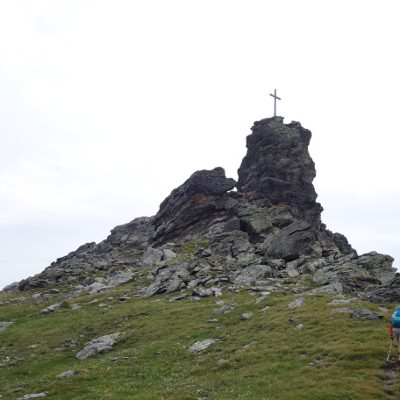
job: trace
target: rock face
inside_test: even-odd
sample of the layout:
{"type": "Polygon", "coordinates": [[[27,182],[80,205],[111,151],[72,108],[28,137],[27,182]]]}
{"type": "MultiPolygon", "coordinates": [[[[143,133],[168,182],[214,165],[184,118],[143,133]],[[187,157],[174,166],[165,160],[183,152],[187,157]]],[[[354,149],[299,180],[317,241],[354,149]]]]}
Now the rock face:
{"type": "Polygon", "coordinates": [[[155,233],[154,238],[155,242],[159,244],[174,238],[190,234],[194,231],[198,232],[202,227],[206,228],[209,224],[211,219],[218,216],[218,211],[222,210],[224,201],[227,200],[227,192],[235,187],[236,182],[233,179],[225,177],[225,171],[221,168],[216,168],[212,170],[204,170],[195,172],[186,182],[176,189],[161,203],[160,208],[154,219],[155,233]]]}
{"type": "Polygon", "coordinates": [[[316,201],[317,195],[313,186],[312,182],[316,174],[314,163],[309,154],[308,147],[311,137],[311,132],[303,127],[297,122],[285,125],[282,117],[275,117],[255,122],[252,128],[252,134],[247,137],[247,152],[238,171],[239,178],[237,186],[239,192],[243,193],[247,199],[267,198],[273,205],[284,205],[289,207],[294,216],[314,224],[319,224],[322,207],[316,201]]]}
{"type": "MultiPolygon", "coordinates": [[[[393,258],[373,252],[359,256],[342,234],[329,232],[321,221],[322,207],[316,201],[317,196],[312,183],[316,173],[314,164],[308,152],[311,133],[297,122],[284,125],[282,116],[256,121],[247,140],[247,152],[238,171],[238,183],[226,177],[223,168],[197,171],[163,201],[155,217],[142,217],[113,229],[109,237],[99,244],[88,243],[53,263],[40,274],[9,286],[7,291],[24,290],[54,286],[66,288],[71,294],[94,293],[113,288],[135,279],[136,274],[150,277],[139,293],[147,298],[161,293],[182,291],[176,299],[218,296],[225,290],[237,291],[241,286],[256,292],[267,292],[291,290],[290,281],[306,277],[312,284],[311,293],[323,293],[336,294],[349,293],[375,301],[400,301],[400,279],[392,266],[393,258]]],[[[232,311],[234,305],[227,305],[215,310],[216,314],[232,311]]],[[[36,295],[39,302],[48,290],[36,295]]]]}

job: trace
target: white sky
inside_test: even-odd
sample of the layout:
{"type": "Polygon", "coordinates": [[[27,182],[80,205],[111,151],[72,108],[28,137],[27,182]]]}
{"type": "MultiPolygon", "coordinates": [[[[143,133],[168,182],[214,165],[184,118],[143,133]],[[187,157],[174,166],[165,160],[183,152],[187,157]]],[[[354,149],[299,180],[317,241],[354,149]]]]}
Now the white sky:
{"type": "Polygon", "coordinates": [[[102,241],[114,226],[128,222],[138,216],[155,214],[161,201],[196,170],[223,166],[229,177],[237,178],[237,170],[246,151],[245,140],[254,121],[272,115],[273,105],[269,94],[276,87],[282,100],[278,105],[278,114],[284,116],[287,123],[294,119],[313,132],[310,151],[317,168],[316,189],[324,209],[323,220],[331,230],[344,233],[359,253],[375,250],[390,254],[400,261],[400,239],[399,128],[394,124],[399,110],[400,83],[399,74],[400,3],[396,0],[356,1],[258,0],[168,0],[125,1],[77,0],[0,0],[0,287],[41,271],[53,261],[89,241],[102,241]]]}

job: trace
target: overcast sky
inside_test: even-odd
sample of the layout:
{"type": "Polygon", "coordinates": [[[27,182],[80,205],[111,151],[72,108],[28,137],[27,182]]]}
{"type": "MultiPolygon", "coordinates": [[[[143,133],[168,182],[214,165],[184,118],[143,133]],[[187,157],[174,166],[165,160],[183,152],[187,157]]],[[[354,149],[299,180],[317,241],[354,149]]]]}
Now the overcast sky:
{"type": "Polygon", "coordinates": [[[88,0],[0,0],[0,287],[39,272],[55,260],[86,242],[103,240],[114,226],[128,222],[136,217],[155,214],[161,201],[196,170],[223,166],[229,177],[237,178],[237,170],[246,151],[245,140],[254,121],[271,116],[273,111],[271,93],[276,88],[282,99],[278,105],[278,115],[284,116],[286,124],[296,119],[313,132],[310,153],[316,164],[317,174],[314,184],[324,211],[322,217],[330,230],[343,233],[360,254],[373,250],[390,254],[400,262],[400,237],[399,128],[397,124],[400,103],[399,18],[400,4],[398,0],[360,1],[179,0],[114,1],[88,0]]]}

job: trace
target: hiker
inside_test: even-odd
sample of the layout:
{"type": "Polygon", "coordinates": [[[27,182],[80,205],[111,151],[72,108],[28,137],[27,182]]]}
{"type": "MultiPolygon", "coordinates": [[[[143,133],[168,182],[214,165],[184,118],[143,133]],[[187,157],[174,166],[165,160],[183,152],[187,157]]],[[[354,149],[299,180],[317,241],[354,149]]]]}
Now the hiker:
{"type": "Polygon", "coordinates": [[[394,337],[396,338],[398,351],[398,359],[400,362],[400,306],[397,306],[391,318],[389,330],[391,340],[393,341],[394,337]]]}

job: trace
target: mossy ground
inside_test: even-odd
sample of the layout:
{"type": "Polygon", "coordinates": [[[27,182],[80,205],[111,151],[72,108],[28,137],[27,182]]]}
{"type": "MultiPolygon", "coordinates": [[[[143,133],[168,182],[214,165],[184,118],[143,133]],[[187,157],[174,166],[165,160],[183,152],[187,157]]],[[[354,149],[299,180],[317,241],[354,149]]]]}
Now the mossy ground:
{"type": "MultiPolygon", "coordinates": [[[[256,305],[257,296],[245,291],[238,293],[223,292],[222,300],[236,304],[233,312],[215,317],[212,311],[217,307],[215,298],[206,298],[196,301],[168,302],[171,296],[163,295],[148,299],[134,298],[124,303],[118,300],[119,295],[135,292],[135,284],[128,284],[113,291],[77,298],[70,302],[80,303],[82,309],[72,310],[67,303],[48,316],[40,316],[39,311],[53,302],[35,304],[30,301],[30,293],[26,294],[28,301],[0,306],[0,321],[15,321],[13,325],[0,334],[0,386],[0,393],[4,399],[15,399],[27,393],[48,392],[48,399],[116,399],[286,399],[348,399],[355,400],[395,398],[400,391],[400,385],[395,379],[386,385],[386,357],[389,345],[387,329],[388,319],[379,321],[361,321],[350,318],[348,314],[330,313],[332,296],[320,295],[307,296],[303,306],[295,309],[288,308],[288,304],[297,297],[290,294],[272,294],[262,302],[256,305]],[[110,352],[83,360],[76,359],[75,355],[90,339],[117,331],[123,332],[123,336],[110,352]],[[209,338],[219,339],[216,343],[200,354],[189,353],[188,348],[197,341],[209,338]],[[77,374],[69,378],[57,378],[57,374],[70,369],[75,370],[77,374]],[[241,321],[240,314],[251,311],[254,315],[248,320],[241,321]],[[207,322],[211,318],[217,318],[218,322],[207,322]],[[98,299],[97,303],[89,304],[94,298],[98,299]],[[295,328],[301,323],[305,326],[301,329],[295,328]],[[259,311],[269,305],[268,311],[259,311]],[[97,307],[102,302],[107,307],[97,307]]],[[[361,305],[377,310],[377,305],[357,301],[350,306],[361,305]]],[[[2,295],[2,301],[15,297],[2,295]]]]}

